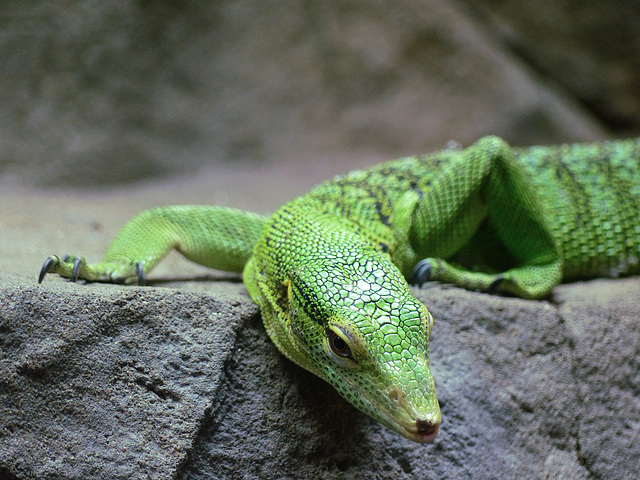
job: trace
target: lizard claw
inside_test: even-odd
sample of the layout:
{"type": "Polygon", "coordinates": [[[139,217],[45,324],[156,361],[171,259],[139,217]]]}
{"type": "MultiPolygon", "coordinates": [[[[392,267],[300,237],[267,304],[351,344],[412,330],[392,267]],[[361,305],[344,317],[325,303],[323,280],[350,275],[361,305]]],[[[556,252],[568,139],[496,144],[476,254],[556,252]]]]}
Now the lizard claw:
{"type": "Polygon", "coordinates": [[[145,276],[144,269],[142,263],[143,262],[138,261],[135,265],[136,274],[137,278],[138,286],[145,286],[145,276]]]}
{"type": "Polygon", "coordinates": [[[491,294],[495,294],[499,292],[499,288],[502,283],[506,280],[506,276],[504,273],[499,275],[491,282],[487,289],[487,292],[491,294]]]}
{"type": "Polygon", "coordinates": [[[428,259],[423,259],[417,263],[413,269],[410,281],[410,284],[415,285],[421,287],[425,283],[431,280],[432,273],[433,267],[432,262],[428,259]]]}
{"type": "Polygon", "coordinates": [[[38,279],[38,283],[41,284],[45,277],[47,273],[50,273],[56,268],[60,261],[57,256],[49,256],[45,261],[40,271],[38,279]]]}
{"type": "Polygon", "coordinates": [[[79,275],[80,269],[84,262],[84,260],[82,257],[78,257],[74,259],[72,273],[70,279],[71,282],[76,283],[79,275]]]}

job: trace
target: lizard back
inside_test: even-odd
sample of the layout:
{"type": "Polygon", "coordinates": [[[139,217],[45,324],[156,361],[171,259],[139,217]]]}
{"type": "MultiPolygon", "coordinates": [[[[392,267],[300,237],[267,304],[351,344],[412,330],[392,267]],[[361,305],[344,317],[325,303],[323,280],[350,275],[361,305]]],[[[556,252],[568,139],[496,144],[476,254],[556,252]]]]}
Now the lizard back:
{"type": "MultiPolygon", "coordinates": [[[[640,273],[640,139],[622,141],[523,148],[513,149],[514,155],[538,193],[546,220],[564,259],[564,280],[603,276],[614,277],[640,273]]],[[[460,154],[461,150],[444,150],[435,153],[396,160],[346,174],[320,185],[296,201],[297,205],[309,207],[309,214],[341,219],[350,223],[350,228],[358,231],[378,249],[389,253],[394,262],[400,265],[402,261],[395,258],[397,250],[410,242],[409,234],[396,219],[407,217],[397,213],[407,195],[413,191],[415,199],[421,199],[444,167],[460,154]]],[[[421,252],[420,255],[450,257],[456,254],[461,245],[448,246],[454,251],[447,251],[446,246],[439,246],[446,251],[421,252]]],[[[478,228],[482,228],[483,241],[487,239],[487,230],[492,230],[482,212],[478,212],[478,228]]],[[[505,251],[493,251],[491,257],[509,257],[505,251]]],[[[485,260],[489,266],[493,260],[485,260]]],[[[487,245],[495,244],[486,240],[487,245]]]]}
{"type": "Polygon", "coordinates": [[[630,140],[589,144],[562,145],[557,147],[532,147],[515,151],[541,198],[545,216],[564,257],[564,280],[602,276],[614,277],[640,273],[640,140],[630,140]]]}

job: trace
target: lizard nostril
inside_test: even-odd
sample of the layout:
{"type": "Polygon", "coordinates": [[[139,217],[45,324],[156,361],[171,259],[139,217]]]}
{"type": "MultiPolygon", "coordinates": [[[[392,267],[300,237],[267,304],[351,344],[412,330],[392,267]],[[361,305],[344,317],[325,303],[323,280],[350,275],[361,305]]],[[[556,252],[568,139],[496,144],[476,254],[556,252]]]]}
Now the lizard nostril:
{"type": "Polygon", "coordinates": [[[390,399],[394,402],[398,402],[400,395],[397,389],[395,389],[395,388],[391,390],[388,395],[390,399]]]}
{"type": "Polygon", "coordinates": [[[397,405],[401,405],[405,403],[407,397],[406,393],[401,390],[397,388],[392,388],[387,392],[388,397],[393,403],[397,405]]]}
{"type": "Polygon", "coordinates": [[[436,424],[428,420],[416,420],[417,433],[424,435],[430,435],[437,432],[439,428],[439,424],[436,424]]]}

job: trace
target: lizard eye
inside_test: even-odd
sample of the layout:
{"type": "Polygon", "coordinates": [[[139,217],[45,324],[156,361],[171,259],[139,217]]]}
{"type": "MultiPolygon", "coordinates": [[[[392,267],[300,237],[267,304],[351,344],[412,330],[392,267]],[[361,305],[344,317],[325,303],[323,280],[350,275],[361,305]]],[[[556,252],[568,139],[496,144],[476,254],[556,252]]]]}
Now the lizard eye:
{"type": "Polygon", "coordinates": [[[331,329],[327,329],[327,334],[329,342],[330,347],[334,354],[340,357],[347,358],[352,358],[351,351],[346,341],[333,330],[331,329]]]}

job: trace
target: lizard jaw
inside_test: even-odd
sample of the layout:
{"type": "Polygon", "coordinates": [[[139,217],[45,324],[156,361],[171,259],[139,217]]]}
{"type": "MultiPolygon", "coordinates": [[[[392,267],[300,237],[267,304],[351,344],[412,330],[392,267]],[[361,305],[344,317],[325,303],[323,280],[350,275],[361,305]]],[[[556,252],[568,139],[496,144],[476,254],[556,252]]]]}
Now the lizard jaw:
{"type": "Polygon", "coordinates": [[[434,441],[439,434],[440,422],[439,414],[437,419],[427,419],[405,420],[395,419],[391,416],[387,416],[391,424],[389,427],[401,435],[410,440],[420,443],[429,443],[434,441]]]}
{"type": "Polygon", "coordinates": [[[440,423],[439,421],[423,420],[419,419],[414,421],[409,421],[405,423],[394,419],[388,416],[386,421],[379,419],[378,420],[392,430],[406,438],[415,442],[424,444],[433,442],[437,437],[439,433],[440,423]]]}
{"type": "Polygon", "coordinates": [[[429,443],[435,440],[438,435],[441,422],[439,407],[435,413],[429,413],[423,412],[423,416],[416,414],[414,409],[402,402],[404,405],[400,406],[400,409],[393,412],[394,409],[379,408],[379,415],[378,420],[389,428],[408,439],[420,443],[429,443]],[[403,410],[403,414],[398,413],[403,410]]]}
{"type": "Polygon", "coordinates": [[[430,443],[438,436],[441,420],[440,410],[437,401],[429,408],[418,408],[407,399],[407,394],[403,392],[400,388],[394,386],[389,389],[386,395],[391,401],[394,406],[389,409],[380,408],[380,411],[390,424],[391,428],[406,438],[419,443],[430,443]]]}
{"type": "Polygon", "coordinates": [[[415,424],[415,428],[406,429],[408,434],[406,437],[411,439],[419,443],[429,443],[433,441],[438,436],[440,424],[439,423],[435,423],[429,420],[416,420],[415,424]]]}

